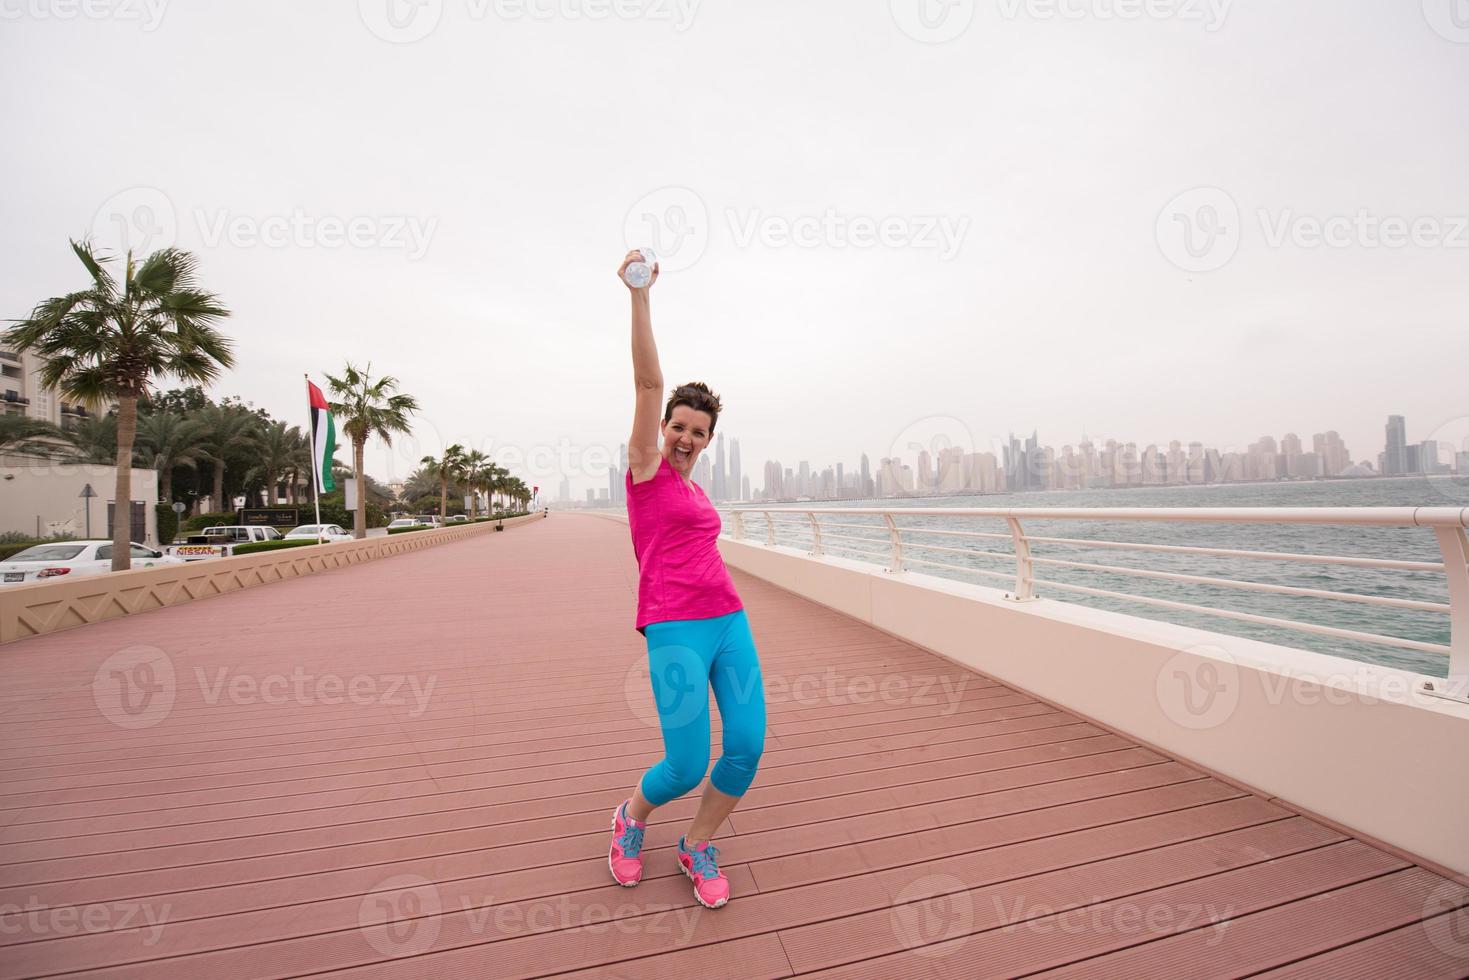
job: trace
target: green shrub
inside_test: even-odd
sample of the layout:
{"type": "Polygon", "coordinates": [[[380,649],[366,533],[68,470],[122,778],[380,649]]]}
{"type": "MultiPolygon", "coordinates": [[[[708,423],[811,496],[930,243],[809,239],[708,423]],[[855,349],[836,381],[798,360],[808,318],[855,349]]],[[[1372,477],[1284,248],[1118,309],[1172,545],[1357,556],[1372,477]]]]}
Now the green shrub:
{"type": "Polygon", "coordinates": [[[155,506],[158,540],[162,546],[172,542],[177,534],[179,522],[179,515],[174,512],[171,504],[165,503],[160,503],[155,506]]]}
{"type": "Polygon", "coordinates": [[[210,513],[199,514],[189,518],[183,525],[184,533],[196,533],[208,527],[215,526],[234,526],[238,524],[238,513],[234,511],[210,513]]]}
{"type": "Polygon", "coordinates": [[[389,528],[387,533],[391,535],[396,534],[437,529],[430,525],[420,525],[418,526],[413,526],[397,528],[389,528]]]}
{"type": "Polygon", "coordinates": [[[247,543],[235,546],[232,552],[233,557],[246,554],[306,546],[315,546],[317,542],[311,539],[297,539],[289,541],[279,540],[247,543]]]}

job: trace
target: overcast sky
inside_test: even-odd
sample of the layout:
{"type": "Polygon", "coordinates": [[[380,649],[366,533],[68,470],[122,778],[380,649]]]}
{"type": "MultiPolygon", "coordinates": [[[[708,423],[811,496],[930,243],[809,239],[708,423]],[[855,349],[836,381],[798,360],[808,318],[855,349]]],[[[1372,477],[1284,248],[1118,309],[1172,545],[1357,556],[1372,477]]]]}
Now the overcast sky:
{"type": "Polygon", "coordinates": [[[303,373],[338,372],[348,358],[396,376],[423,404],[412,439],[368,450],[369,473],[396,480],[450,441],[481,447],[554,494],[564,459],[576,493],[605,484],[605,461],[630,430],[632,403],[627,298],[614,270],[629,244],[661,244],[669,260],[654,294],[654,322],[667,381],[708,380],[728,404],[719,428],[738,438],[755,484],[765,458],[822,467],[919,443],[988,447],[1005,432],[1039,430],[1042,443],[1184,440],[1238,449],[1262,435],[1340,430],[1355,459],[1376,459],[1388,413],[1407,415],[1409,439],[1469,437],[1469,181],[1469,13],[1448,0],[950,0],[347,0],[222,4],[188,0],[0,0],[0,97],[8,142],[0,163],[0,317],[24,317],[36,301],[82,284],[65,239],[90,234],[104,247],[178,245],[199,253],[204,281],[230,305],[239,363],[215,388],[304,423],[303,373]]]}

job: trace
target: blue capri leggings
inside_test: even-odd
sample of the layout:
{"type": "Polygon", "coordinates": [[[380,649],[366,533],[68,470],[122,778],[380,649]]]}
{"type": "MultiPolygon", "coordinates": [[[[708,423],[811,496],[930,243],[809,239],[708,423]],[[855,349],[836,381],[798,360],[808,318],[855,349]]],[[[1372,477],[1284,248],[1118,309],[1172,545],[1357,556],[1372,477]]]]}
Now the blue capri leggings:
{"type": "Polygon", "coordinates": [[[639,786],[645,799],[659,807],[695,789],[703,780],[710,758],[710,715],[708,693],[712,686],[722,723],[722,753],[709,777],[715,789],[732,796],[743,796],[755,776],[764,745],[766,713],[760,666],[751,630],[743,609],[720,617],[648,624],[645,628],[651,680],[665,747],[665,758],[645,773],[639,786]]]}

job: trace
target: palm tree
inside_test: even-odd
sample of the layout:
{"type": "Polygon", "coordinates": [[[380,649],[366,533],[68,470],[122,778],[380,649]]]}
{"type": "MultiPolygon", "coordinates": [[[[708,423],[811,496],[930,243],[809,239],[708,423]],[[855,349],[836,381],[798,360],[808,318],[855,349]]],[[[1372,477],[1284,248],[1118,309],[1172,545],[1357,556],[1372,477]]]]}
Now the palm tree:
{"type": "Polygon", "coordinates": [[[424,456],[420,462],[439,480],[440,494],[440,516],[447,519],[447,489],[450,481],[458,481],[464,474],[464,447],[459,444],[453,444],[446,449],[442,457],[437,459],[431,456],[424,456]]]}
{"type": "Polygon", "coordinates": [[[159,474],[159,499],[167,504],[172,502],[173,469],[182,466],[195,469],[200,459],[204,456],[208,430],[204,422],[167,411],[158,411],[153,413],[141,415],[138,421],[135,458],[139,464],[156,469],[159,474]]]}
{"type": "Polygon", "coordinates": [[[112,415],[88,417],[63,434],[70,445],[71,454],[67,462],[106,465],[114,465],[118,462],[117,447],[118,419],[112,415]]]}
{"type": "Polygon", "coordinates": [[[509,473],[507,469],[492,463],[486,467],[485,488],[488,495],[491,513],[496,507],[498,495],[504,491],[509,473]]]}
{"type": "Polygon", "coordinates": [[[259,457],[258,470],[264,475],[266,486],[266,507],[275,507],[279,480],[282,474],[300,465],[300,457],[307,444],[300,426],[288,426],[283,421],[273,421],[259,431],[257,452],[259,457]]]}
{"type": "MultiPolygon", "coordinates": [[[[370,374],[371,365],[360,371],[349,362],[342,377],[326,376],[331,393],[338,400],[330,402],[330,409],[353,442],[353,468],[358,488],[364,487],[364,448],[368,437],[377,436],[390,446],[393,433],[409,433],[408,413],[418,411],[418,403],[412,395],[392,393],[398,388],[398,381],[389,375],[373,381],[370,374]]],[[[366,518],[365,495],[359,494],[359,505],[354,514],[354,537],[361,539],[366,537],[366,518]]]]}
{"type": "Polygon", "coordinates": [[[65,439],[61,430],[47,422],[20,415],[0,414],[0,456],[13,454],[17,455],[46,456],[55,453],[58,447],[53,440],[65,439]]]}
{"type": "Polygon", "coordinates": [[[232,343],[213,326],[231,313],[215,296],[197,287],[195,257],[175,248],[160,249],[137,262],[129,250],[120,283],[105,268],[89,242],[69,243],[91,280],[85,289],[38,302],[30,317],[4,333],[3,341],[15,351],[33,351],[41,360],[40,385],[55,389],[63,399],[96,407],[114,399],[117,404],[117,459],[112,571],[130,568],[131,465],[137,421],[137,403],[155,377],[174,376],[188,382],[208,383],[233,364],[232,343]]]}
{"type": "Polygon", "coordinates": [[[470,517],[472,521],[477,515],[479,493],[483,490],[483,483],[486,467],[493,464],[489,457],[480,450],[471,450],[464,455],[464,481],[468,489],[472,492],[470,517]]]}
{"type": "Polygon", "coordinates": [[[239,406],[208,405],[196,416],[204,425],[206,433],[201,456],[213,464],[214,494],[213,509],[216,514],[225,510],[225,474],[228,461],[232,456],[238,457],[241,452],[256,452],[259,445],[260,417],[253,412],[239,406]]]}

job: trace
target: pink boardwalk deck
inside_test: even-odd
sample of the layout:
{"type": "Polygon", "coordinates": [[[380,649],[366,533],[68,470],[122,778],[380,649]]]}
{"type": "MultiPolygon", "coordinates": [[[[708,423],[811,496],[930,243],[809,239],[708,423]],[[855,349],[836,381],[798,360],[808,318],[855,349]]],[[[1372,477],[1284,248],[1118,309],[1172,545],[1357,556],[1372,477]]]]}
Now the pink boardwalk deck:
{"type": "Polygon", "coordinates": [[[589,515],[559,515],[510,532],[1,647],[0,979],[65,975],[147,978],[387,977],[971,977],[1016,975],[1142,977],[1456,977],[1469,973],[1469,893],[1443,878],[761,581],[736,575],[760,646],[770,698],[768,747],[757,781],[718,838],[736,898],[717,912],[696,907],[671,851],[697,800],[691,796],[657,811],[648,834],[647,877],[636,890],[613,886],[606,866],[609,813],[662,750],[632,619],[637,577],[625,526],[589,515]]]}

